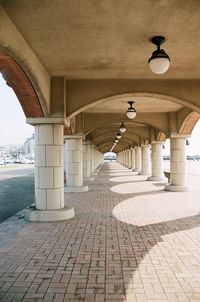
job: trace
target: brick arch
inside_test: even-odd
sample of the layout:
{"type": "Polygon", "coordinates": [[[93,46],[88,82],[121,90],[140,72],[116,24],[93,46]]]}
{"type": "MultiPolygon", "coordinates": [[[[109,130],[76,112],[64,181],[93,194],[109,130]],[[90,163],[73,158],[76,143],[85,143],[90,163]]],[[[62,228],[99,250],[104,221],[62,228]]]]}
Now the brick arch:
{"type": "Polygon", "coordinates": [[[39,99],[33,86],[26,74],[18,63],[10,56],[1,50],[0,51],[0,71],[8,86],[10,86],[14,91],[21,105],[23,110],[26,117],[43,117],[44,115],[39,99]]]}
{"type": "Polygon", "coordinates": [[[188,114],[184,120],[179,130],[179,133],[182,134],[191,134],[197,122],[200,118],[200,114],[196,112],[192,112],[188,114]]]}
{"type": "Polygon", "coordinates": [[[166,139],[166,135],[161,131],[160,130],[157,136],[157,141],[165,141],[166,139]]]}

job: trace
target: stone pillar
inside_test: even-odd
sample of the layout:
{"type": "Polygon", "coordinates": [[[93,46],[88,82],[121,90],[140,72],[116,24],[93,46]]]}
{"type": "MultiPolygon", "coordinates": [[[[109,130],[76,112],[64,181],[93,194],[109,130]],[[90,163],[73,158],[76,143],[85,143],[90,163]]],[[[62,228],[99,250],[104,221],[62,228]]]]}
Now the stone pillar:
{"type": "Polygon", "coordinates": [[[128,152],[128,168],[131,169],[132,169],[132,158],[131,149],[129,149],[128,152]]]}
{"type": "Polygon", "coordinates": [[[139,173],[141,172],[141,147],[136,147],[135,150],[135,171],[139,173]]]}
{"type": "Polygon", "coordinates": [[[150,173],[150,145],[142,145],[142,171],[139,173],[142,175],[149,175],[150,173]]]}
{"type": "Polygon", "coordinates": [[[117,156],[117,161],[121,164],[123,164],[123,152],[119,152],[117,156]]]}
{"type": "Polygon", "coordinates": [[[132,160],[132,171],[135,171],[135,148],[132,148],[131,152],[132,160]]]}
{"type": "Polygon", "coordinates": [[[97,175],[97,173],[95,173],[95,166],[94,151],[94,145],[92,144],[90,144],[90,170],[91,176],[97,175]]]}
{"type": "Polygon", "coordinates": [[[125,161],[125,153],[123,149],[122,154],[122,164],[124,167],[125,161]]]}
{"type": "Polygon", "coordinates": [[[65,169],[66,177],[65,192],[83,192],[88,191],[88,186],[83,186],[83,159],[82,140],[82,136],[69,135],[64,137],[65,139],[65,157],[64,155],[65,169]]]}
{"type": "Polygon", "coordinates": [[[31,118],[26,121],[35,126],[35,209],[29,210],[25,213],[25,218],[32,221],[57,221],[74,217],[74,209],[65,206],[64,197],[64,174],[63,143],[63,125],[55,123],[59,119],[43,118],[31,118]]]}
{"type": "Polygon", "coordinates": [[[186,138],[189,136],[176,134],[175,135],[171,135],[170,140],[170,184],[165,186],[165,190],[170,191],[179,192],[188,191],[186,171],[186,138]]]}
{"type": "Polygon", "coordinates": [[[95,178],[91,177],[90,170],[90,146],[89,142],[85,142],[84,140],[83,145],[83,180],[86,181],[93,181],[94,179],[95,178]]]}
{"type": "Polygon", "coordinates": [[[125,160],[126,158],[125,163],[125,165],[128,169],[128,150],[125,150],[125,160]]]}
{"type": "Polygon", "coordinates": [[[162,150],[163,142],[158,141],[154,141],[151,143],[152,149],[152,157],[151,155],[152,163],[152,176],[147,179],[151,181],[156,181],[163,180],[163,159],[162,150]]]}

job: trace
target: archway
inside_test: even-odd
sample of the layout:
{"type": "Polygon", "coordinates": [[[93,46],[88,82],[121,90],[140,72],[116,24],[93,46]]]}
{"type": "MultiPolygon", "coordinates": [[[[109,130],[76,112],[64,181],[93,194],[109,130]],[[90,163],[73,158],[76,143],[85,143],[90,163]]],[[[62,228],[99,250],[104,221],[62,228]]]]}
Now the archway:
{"type": "MultiPolygon", "coordinates": [[[[40,117],[44,116],[45,109],[43,104],[43,109],[40,101],[38,96],[39,92],[39,86],[36,93],[36,88],[30,80],[27,75],[19,64],[10,56],[4,52],[0,50],[0,71],[8,86],[10,86],[14,91],[21,105],[23,110],[26,117],[40,117]]],[[[34,84],[36,85],[38,86],[35,82],[34,84]]]]}
{"type": "Polygon", "coordinates": [[[107,152],[105,153],[104,154],[104,162],[111,162],[116,161],[116,157],[117,157],[116,153],[112,152],[107,152]]]}

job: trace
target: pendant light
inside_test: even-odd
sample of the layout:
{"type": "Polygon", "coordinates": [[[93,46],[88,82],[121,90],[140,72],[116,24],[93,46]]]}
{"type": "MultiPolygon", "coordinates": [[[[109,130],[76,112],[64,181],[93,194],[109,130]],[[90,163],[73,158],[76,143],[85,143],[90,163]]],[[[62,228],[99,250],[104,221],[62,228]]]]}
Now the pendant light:
{"type": "Polygon", "coordinates": [[[131,119],[135,118],[136,115],[136,111],[134,107],[133,109],[132,105],[135,103],[132,101],[130,101],[128,102],[130,106],[127,111],[126,114],[129,119],[131,119]]]}
{"type": "Polygon", "coordinates": [[[122,122],[120,126],[120,129],[119,129],[121,133],[124,133],[126,130],[126,128],[123,122],[122,122]]]}
{"type": "Polygon", "coordinates": [[[118,140],[121,139],[121,133],[117,133],[116,137],[118,140]]]}
{"type": "Polygon", "coordinates": [[[165,73],[168,69],[170,64],[170,59],[166,52],[162,49],[160,49],[160,45],[164,43],[165,41],[165,37],[161,36],[156,36],[151,39],[151,41],[152,43],[157,46],[157,50],[156,50],[153,52],[151,57],[148,61],[151,71],[157,74],[161,74],[165,73]]]}

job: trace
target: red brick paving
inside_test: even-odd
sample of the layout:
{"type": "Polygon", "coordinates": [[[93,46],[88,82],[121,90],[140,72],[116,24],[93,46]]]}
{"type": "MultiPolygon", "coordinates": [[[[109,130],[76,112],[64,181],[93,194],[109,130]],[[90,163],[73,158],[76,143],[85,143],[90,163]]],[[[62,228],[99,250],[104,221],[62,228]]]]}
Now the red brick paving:
{"type": "MultiPolygon", "coordinates": [[[[94,182],[90,184],[90,191],[83,193],[67,193],[64,199],[75,207],[76,213],[75,218],[64,222],[50,223],[32,223],[12,217],[0,225],[0,301],[55,302],[73,302],[77,301],[92,302],[147,302],[171,301],[170,302],[200,301],[200,218],[199,214],[200,204],[200,188],[197,184],[193,192],[177,193],[163,191],[164,183],[158,182],[147,182],[144,176],[137,176],[116,163],[105,164],[94,182]]],[[[196,176],[194,183],[200,181],[196,176]]]]}

